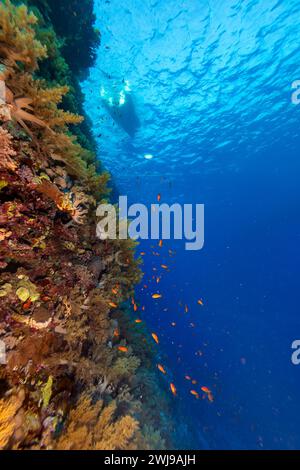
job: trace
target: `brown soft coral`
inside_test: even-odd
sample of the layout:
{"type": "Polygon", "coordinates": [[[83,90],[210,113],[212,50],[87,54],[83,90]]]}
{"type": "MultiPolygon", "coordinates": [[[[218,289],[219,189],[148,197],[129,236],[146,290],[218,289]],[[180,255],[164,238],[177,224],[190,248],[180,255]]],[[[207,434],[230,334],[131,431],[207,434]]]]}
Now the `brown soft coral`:
{"type": "Polygon", "coordinates": [[[14,171],[17,167],[16,163],[13,159],[16,155],[16,153],[12,146],[12,136],[9,134],[10,133],[1,127],[0,128],[0,167],[4,168],[5,169],[14,171]]]}
{"type": "Polygon", "coordinates": [[[53,183],[46,179],[44,179],[35,185],[36,190],[45,195],[54,201],[58,209],[64,212],[69,213],[73,220],[78,224],[84,224],[84,218],[88,211],[86,207],[90,201],[87,195],[77,189],[73,192],[64,193],[53,183]]]}

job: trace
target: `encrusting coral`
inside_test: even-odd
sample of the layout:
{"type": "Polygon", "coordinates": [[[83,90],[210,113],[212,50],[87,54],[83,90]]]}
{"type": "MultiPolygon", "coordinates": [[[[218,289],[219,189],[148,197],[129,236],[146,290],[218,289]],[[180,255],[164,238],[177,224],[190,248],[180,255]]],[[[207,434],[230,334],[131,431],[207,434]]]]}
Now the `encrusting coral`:
{"type": "MultiPolygon", "coordinates": [[[[139,263],[135,258],[135,242],[125,240],[103,241],[96,238],[96,205],[108,197],[108,173],[96,171],[95,158],[90,149],[83,148],[69,128],[82,122],[82,117],[62,108],[69,89],[66,83],[49,83],[46,70],[38,67],[50,52],[53,59],[57,52],[64,77],[72,75],[57,47],[51,49],[49,37],[58,42],[51,24],[47,33],[44,26],[40,29],[37,18],[26,6],[6,0],[0,3],[0,47],[1,79],[5,81],[6,102],[0,105],[0,339],[6,350],[6,364],[0,365],[0,449],[129,449],[155,446],[167,439],[170,427],[162,417],[168,414],[168,400],[164,398],[154,372],[148,372],[154,356],[144,337],[146,332],[136,327],[126,309],[126,302],[133,293],[135,284],[141,279],[139,263]],[[148,445],[145,429],[151,430],[148,445]],[[160,396],[159,410],[155,396],[160,396]]],[[[55,77],[59,76],[57,62],[47,67],[56,67],[55,77]]]]}

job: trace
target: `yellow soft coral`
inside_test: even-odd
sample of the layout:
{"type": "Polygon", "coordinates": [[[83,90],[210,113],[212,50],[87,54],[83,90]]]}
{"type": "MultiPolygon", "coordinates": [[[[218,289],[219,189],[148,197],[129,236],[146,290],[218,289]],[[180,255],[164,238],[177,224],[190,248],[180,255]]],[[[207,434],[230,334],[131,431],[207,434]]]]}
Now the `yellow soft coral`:
{"type": "Polygon", "coordinates": [[[37,67],[38,60],[46,57],[46,48],[36,39],[35,34],[34,27],[37,22],[36,16],[32,13],[30,13],[25,5],[16,6],[9,0],[5,0],[0,5],[0,54],[5,60],[8,65],[15,67],[19,61],[22,63],[24,68],[29,71],[34,71],[37,67]]]}
{"type": "Polygon", "coordinates": [[[125,450],[128,446],[138,428],[138,422],[128,415],[123,417],[116,421],[112,420],[116,410],[116,406],[115,402],[113,402],[103,410],[98,421],[95,426],[94,435],[95,442],[94,447],[97,450],[125,450]]]}
{"type": "Polygon", "coordinates": [[[118,358],[112,368],[110,372],[109,377],[112,382],[119,381],[127,377],[133,377],[136,371],[139,367],[141,362],[136,356],[132,355],[128,357],[126,357],[126,356],[118,358]]]}
{"type": "Polygon", "coordinates": [[[48,125],[50,128],[58,128],[65,130],[67,125],[73,125],[81,123],[83,121],[83,117],[63,110],[57,107],[62,102],[63,96],[69,92],[69,87],[65,86],[46,88],[43,82],[37,80],[31,83],[32,89],[28,91],[32,98],[34,107],[36,111],[48,125]]]}
{"type": "Polygon", "coordinates": [[[117,410],[116,402],[112,402],[107,406],[103,408],[103,402],[100,401],[93,405],[87,396],[83,396],[75,409],[71,411],[69,418],[69,424],[66,430],[58,442],[57,448],[61,450],[122,450],[128,447],[138,429],[138,422],[129,415],[116,419],[115,415],[117,410]]]}
{"type": "Polygon", "coordinates": [[[9,398],[0,400],[0,450],[5,449],[11,439],[12,438],[16,428],[16,422],[15,418],[18,411],[24,400],[24,394],[21,390],[17,395],[13,395],[9,398]]]}

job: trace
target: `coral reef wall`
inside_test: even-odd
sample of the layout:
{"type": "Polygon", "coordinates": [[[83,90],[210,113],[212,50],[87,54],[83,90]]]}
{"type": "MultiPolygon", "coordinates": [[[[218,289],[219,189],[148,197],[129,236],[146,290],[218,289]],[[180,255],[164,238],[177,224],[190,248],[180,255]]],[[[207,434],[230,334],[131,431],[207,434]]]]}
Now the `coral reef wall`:
{"type": "Polygon", "coordinates": [[[170,445],[169,401],[160,387],[154,366],[154,352],[146,338],[148,334],[143,324],[137,323],[130,316],[127,300],[134,295],[134,285],[141,279],[139,261],[135,259],[135,244],[131,241],[101,241],[96,238],[96,222],[95,209],[98,203],[109,199],[108,181],[110,176],[95,166],[95,146],[90,137],[89,125],[77,114],[82,108],[78,79],[93,59],[93,47],[97,46],[100,36],[93,28],[92,2],[88,0],[61,2],[64,8],[54,9],[51,1],[14,2],[5,0],[0,2],[0,78],[4,98],[0,103],[0,345],[4,346],[5,355],[0,366],[0,449],[159,449],[170,445]]]}

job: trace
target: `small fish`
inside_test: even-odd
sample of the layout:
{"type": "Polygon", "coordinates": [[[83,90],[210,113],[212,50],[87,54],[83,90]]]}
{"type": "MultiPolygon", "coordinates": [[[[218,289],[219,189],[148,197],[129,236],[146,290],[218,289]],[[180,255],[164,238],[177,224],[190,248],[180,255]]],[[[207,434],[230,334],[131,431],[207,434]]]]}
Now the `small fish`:
{"type": "Polygon", "coordinates": [[[159,243],[159,244],[160,249],[163,245],[163,240],[160,240],[159,243]]]}
{"type": "Polygon", "coordinates": [[[135,323],[139,324],[143,322],[142,321],[141,319],[137,319],[136,318],[135,323]]]}
{"type": "Polygon", "coordinates": [[[172,382],[170,385],[170,389],[173,395],[175,396],[177,395],[177,391],[175,386],[172,382]]]}
{"type": "Polygon", "coordinates": [[[116,295],[118,294],[118,290],[114,288],[113,287],[112,292],[115,296],[116,295]]]}
{"type": "Polygon", "coordinates": [[[202,300],[200,299],[196,302],[200,305],[203,306],[204,304],[202,300]]]}
{"type": "Polygon", "coordinates": [[[49,296],[45,295],[41,297],[41,300],[45,302],[49,302],[51,299],[49,296]]]}
{"type": "Polygon", "coordinates": [[[141,256],[145,256],[147,254],[145,252],[141,252],[140,254],[141,256]]]}
{"type": "Polygon", "coordinates": [[[114,331],[113,336],[115,337],[119,337],[119,331],[117,327],[114,331]]]}
{"type": "Polygon", "coordinates": [[[158,194],[157,197],[157,201],[160,202],[161,200],[161,194],[158,194]]]}
{"type": "Polygon", "coordinates": [[[143,306],[142,309],[142,311],[145,311],[145,306],[143,306]]]}
{"type": "Polygon", "coordinates": [[[168,269],[168,266],[166,265],[162,265],[160,266],[164,269],[168,269]]]}
{"type": "Polygon", "coordinates": [[[119,346],[118,349],[120,352],[125,352],[123,353],[128,352],[128,348],[124,346],[119,346]]]}
{"type": "Polygon", "coordinates": [[[23,304],[22,308],[23,310],[27,310],[31,307],[32,303],[32,302],[30,299],[28,300],[23,304]]]}
{"type": "Polygon", "coordinates": [[[133,307],[134,311],[135,313],[138,309],[137,305],[135,303],[133,307]]]}
{"type": "Polygon", "coordinates": [[[186,380],[190,381],[191,379],[191,377],[187,375],[185,377],[186,380]]]}
{"type": "Polygon", "coordinates": [[[161,278],[159,276],[158,278],[157,276],[156,281],[157,284],[160,283],[161,278]]]}
{"type": "Polygon", "coordinates": [[[199,394],[196,392],[198,391],[192,390],[189,392],[198,399],[199,399],[199,394]]]}
{"type": "Polygon", "coordinates": [[[189,310],[187,305],[185,305],[185,313],[188,313],[189,310]]]}
{"type": "Polygon", "coordinates": [[[152,337],[157,344],[159,344],[159,340],[157,334],[153,333],[152,332],[152,337]]]}
{"type": "Polygon", "coordinates": [[[192,384],[195,385],[197,384],[197,381],[196,380],[192,380],[192,384]]]}
{"type": "Polygon", "coordinates": [[[160,364],[157,365],[158,370],[164,374],[166,374],[166,369],[165,371],[164,367],[160,364]]]}
{"type": "Polygon", "coordinates": [[[113,303],[114,302],[109,302],[109,306],[112,308],[117,308],[118,307],[117,304],[113,303]]]}
{"type": "Polygon", "coordinates": [[[162,298],[162,295],[160,294],[153,294],[152,297],[154,299],[158,299],[162,298]]]}
{"type": "Polygon", "coordinates": [[[173,321],[171,324],[172,327],[175,327],[176,325],[175,321],[174,323],[173,321]]]}
{"type": "Polygon", "coordinates": [[[209,392],[208,396],[208,400],[212,403],[214,400],[214,398],[211,392],[210,394],[209,392]]]}
{"type": "Polygon", "coordinates": [[[211,392],[209,388],[205,386],[203,387],[201,387],[201,389],[204,393],[209,394],[211,394],[211,392]]]}

